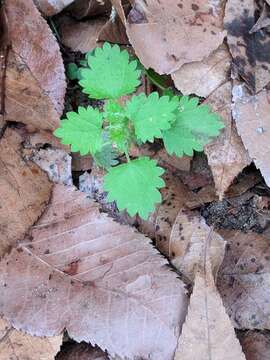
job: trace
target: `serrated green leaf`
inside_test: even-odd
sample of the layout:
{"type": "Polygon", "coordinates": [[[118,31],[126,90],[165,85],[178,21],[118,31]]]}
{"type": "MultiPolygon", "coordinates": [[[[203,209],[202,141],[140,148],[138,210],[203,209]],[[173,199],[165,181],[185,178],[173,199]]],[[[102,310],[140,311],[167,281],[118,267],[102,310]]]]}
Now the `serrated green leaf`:
{"type": "Polygon", "coordinates": [[[176,120],[170,129],[163,132],[163,138],[165,147],[170,156],[174,153],[178,156],[182,156],[185,154],[191,156],[193,155],[193,150],[202,151],[204,146],[210,141],[212,137],[218,136],[220,129],[224,128],[224,125],[217,114],[212,112],[211,111],[208,105],[198,105],[199,99],[197,98],[189,98],[187,95],[180,98],[179,107],[179,111],[177,114],[176,120]]]}
{"type": "Polygon", "coordinates": [[[81,69],[80,73],[82,78],[79,83],[83,88],[83,92],[87,94],[92,98],[99,99],[114,99],[134,92],[136,87],[140,84],[139,78],[141,72],[137,68],[137,62],[136,60],[129,62],[129,56],[127,50],[121,51],[118,45],[111,46],[109,43],[104,43],[103,48],[96,48],[94,55],[87,55],[88,64],[90,68],[85,69],[81,69]]]}
{"type": "Polygon", "coordinates": [[[149,213],[153,212],[156,204],[161,201],[161,194],[157,189],[164,187],[164,181],[160,177],[164,172],[164,170],[156,165],[156,161],[152,160],[147,157],[142,157],[124,164],[111,168],[104,178],[104,188],[108,193],[108,200],[111,202],[115,200],[120,211],[126,209],[130,216],[134,216],[137,212],[142,219],[147,219],[149,213]]]}
{"type": "Polygon", "coordinates": [[[103,114],[98,111],[90,106],[86,108],[80,107],[78,109],[78,113],[74,112],[69,112],[66,114],[67,118],[62,120],[59,128],[55,130],[54,135],[61,138],[61,143],[71,145],[71,152],[80,152],[82,156],[89,153],[94,154],[101,150],[103,143],[102,134],[102,130],[103,114]]]}
{"type": "Polygon", "coordinates": [[[147,97],[143,93],[137,96],[133,96],[131,100],[127,104],[127,114],[131,121],[134,125],[136,137],[140,140],[144,142],[148,141],[153,142],[155,137],[160,139],[162,136],[162,130],[166,130],[170,128],[175,119],[175,111],[178,106],[178,101],[174,97],[171,101],[168,96],[161,96],[160,98],[157,92],[153,92],[147,97]]]}
{"type": "Polygon", "coordinates": [[[108,100],[105,105],[104,110],[104,117],[108,120],[110,124],[117,124],[125,120],[127,116],[126,111],[120,104],[113,100],[108,100]]]}
{"type": "Polygon", "coordinates": [[[105,144],[102,148],[100,152],[95,153],[93,157],[98,166],[99,166],[107,170],[111,167],[116,165],[119,163],[117,159],[117,153],[113,148],[111,144],[105,144]]]}

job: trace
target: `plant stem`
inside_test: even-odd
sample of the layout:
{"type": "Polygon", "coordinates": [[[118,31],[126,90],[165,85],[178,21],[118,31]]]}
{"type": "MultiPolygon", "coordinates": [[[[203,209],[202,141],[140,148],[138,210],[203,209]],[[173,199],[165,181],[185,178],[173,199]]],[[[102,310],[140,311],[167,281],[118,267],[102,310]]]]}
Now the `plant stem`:
{"type": "Polygon", "coordinates": [[[125,151],[125,155],[128,163],[129,161],[130,163],[130,158],[127,150],[125,151]]]}

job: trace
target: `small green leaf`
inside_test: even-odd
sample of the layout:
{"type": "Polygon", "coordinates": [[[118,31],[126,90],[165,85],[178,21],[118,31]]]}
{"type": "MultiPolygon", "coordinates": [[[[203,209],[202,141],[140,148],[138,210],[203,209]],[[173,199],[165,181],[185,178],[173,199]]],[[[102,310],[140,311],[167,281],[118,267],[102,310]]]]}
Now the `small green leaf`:
{"type": "Polygon", "coordinates": [[[137,96],[133,96],[131,100],[127,104],[127,114],[130,119],[134,125],[135,129],[135,133],[138,139],[144,142],[148,141],[153,142],[155,137],[160,139],[162,136],[162,130],[166,130],[170,128],[175,119],[175,111],[178,106],[178,101],[174,97],[171,101],[168,96],[161,96],[160,98],[157,92],[152,92],[148,97],[143,93],[137,96]]]}
{"type": "Polygon", "coordinates": [[[78,78],[78,66],[74,63],[69,63],[67,66],[66,72],[67,70],[67,76],[70,80],[74,80],[78,78]]]}
{"type": "Polygon", "coordinates": [[[121,51],[118,45],[111,46],[109,43],[104,43],[103,48],[96,48],[94,55],[87,55],[87,59],[90,69],[88,68],[81,69],[80,73],[83,79],[79,83],[83,88],[83,92],[87,94],[92,98],[99,99],[113,99],[134,92],[136,87],[140,84],[139,78],[140,76],[140,72],[137,68],[137,62],[136,60],[129,62],[129,56],[127,50],[121,51]]]}
{"type": "Polygon", "coordinates": [[[164,187],[164,181],[160,177],[164,172],[164,170],[156,165],[156,161],[152,160],[147,157],[142,157],[124,164],[111,168],[104,178],[104,188],[108,193],[108,200],[111,202],[115,200],[120,211],[126,209],[130,216],[134,216],[137,212],[142,219],[147,219],[149,213],[153,212],[156,204],[161,202],[161,195],[158,189],[164,187]]]}
{"type": "Polygon", "coordinates": [[[212,137],[218,136],[220,129],[224,128],[224,125],[217,114],[213,113],[207,105],[198,105],[199,99],[197,98],[189,98],[187,95],[180,98],[179,107],[179,111],[177,114],[176,120],[170,129],[163,132],[163,137],[165,148],[170,155],[175,154],[180,157],[185,154],[191,156],[193,155],[193,150],[202,151],[205,144],[206,144],[210,141],[212,137]]]}
{"type": "Polygon", "coordinates": [[[81,155],[85,155],[89,153],[94,154],[101,150],[103,142],[102,135],[102,130],[103,114],[96,109],[93,109],[90,105],[86,108],[80,107],[78,109],[78,113],[74,112],[67,112],[67,119],[62,120],[59,128],[55,130],[54,135],[62,139],[62,144],[71,144],[71,152],[76,152],[80,151],[81,155]]]}
{"type": "Polygon", "coordinates": [[[114,166],[118,164],[117,155],[117,153],[113,148],[111,144],[104,144],[100,152],[98,152],[93,155],[94,159],[98,166],[99,166],[107,170],[112,166],[114,166]]]}

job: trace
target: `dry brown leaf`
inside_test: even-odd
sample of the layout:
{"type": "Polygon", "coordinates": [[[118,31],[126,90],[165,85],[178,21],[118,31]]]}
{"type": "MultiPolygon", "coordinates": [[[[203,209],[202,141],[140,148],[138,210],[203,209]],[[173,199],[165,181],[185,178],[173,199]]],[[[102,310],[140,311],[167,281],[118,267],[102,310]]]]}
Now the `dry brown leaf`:
{"type": "Polygon", "coordinates": [[[230,67],[231,67],[231,57],[226,45],[221,45],[217,50],[213,52],[206,58],[201,61],[185,64],[178,70],[171,75],[173,79],[176,87],[185,95],[195,94],[202,97],[207,97],[227,80],[230,67]]]}
{"type": "Polygon", "coordinates": [[[78,153],[72,153],[72,170],[75,171],[86,171],[91,169],[93,165],[93,158],[89,155],[82,156],[78,153]]]}
{"type": "Polygon", "coordinates": [[[233,118],[235,119],[237,130],[242,139],[245,147],[248,151],[249,155],[253,160],[256,166],[261,172],[267,185],[270,186],[270,168],[269,164],[270,152],[270,139],[269,135],[270,131],[270,94],[265,90],[261,91],[258,95],[253,96],[249,95],[245,89],[244,85],[235,85],[233,89],[233,118]]]}
{"type": "Polygon", "coordinates": [[[71,4],[74,0],[34,0],[34,2],[40,11],[46,16],[52,16],[60,12],[66,7],[71,4]]]}
{"type": "Polygon", "coordinates": [[[255,94],[270,82],[270,65],[269,36],[269,29],[262,29],[258,32],[254,33],[250,33],[257,20],[258,9],[254,0],[245,0],[241,1],[237,0],[228,0],[224,19],[225,27],[228,32],[227,40],[233,59],[235,69],[239,75],[246,83],[250,90],[255,94]]]}
{"type": "Polygon", "coordinates": [[[259,18],[253,27],[251,28],[250,33],[253,33],[258,31],[264,28],[269,26],[270,24],[270,14],[269,9],[266,5],[264,2],[263,7],[261,14],[259,18]]]}
{"type": "Polygon", "coordinates": [[[131,227],[120,225],[99,211],[99,207],[82,193],[69,186],[55,185],[51,202],[46,211],[20,246],[12,251],[0,264],[0,311],[15,327],[39,336],[57,335],[66,327],[70,336],[77,341],[86,341],[108,350],[111,356],[118,355],[123,358],[151,358],[157,360],[171,360],[175,350],[179,333],[186,311],[186,296],[183,284],[167,266],[167,262],[152,246],[149,239],[138,233],[131,227]],[[20,282],[23,278],[23,286],[17,286],[20,282]]]}
{"type": "Polygon", "coordinates": [[[255,233],[244,233],[233,231],[225,231],[219,231],[227,242],[228,246],[224,260],[220,270],[217,284],[227,311],[235,327],[242,329],[270,329],[270,307],[269,303],[270,293],[270,256],[269,239],[255,233]]]}
{"type": "Polygon", "coordinates": [[[214,140],[209,144],[205,146],[205,152],[208,158],[208,163],[212,171],[217,194],[220,200],[223,198],[224,194],[231,184],[234,179],[251,161],[247,152],[243,145],[241,138],[237,134],[236,128],[231,115],[231,97],[232,87],[230,82],[227,82],[216,90],[205,102],[211,106],[211,108],[221,116],[225,126],[225,128],[221,133],[219,137],[214,140]]]}
{"type": "Polygon", "coordinates": [[[192,157],[186,156],[180,157],[173,155],[168,155],[167,151],[164,149],[160,149],[157,154],[152,157],[157,160],[159,164],[160,165],[166,168],[172,168],[169,170],[173,171],[176,170],[189,171],[190,169],[192,157]]]}
{"type": "Polygon", "coordinates": [[[65,150],[63,151],[70,152],[70,147],[69,145],[65,145],[61,143],[59,138],[55,137],[50,131],[41,131],[43,130],[33,133],[27,133],[27,131],[24,135],[24,147],[27,148],[40,148],[44,146],[45,145],[50,145],[55,148],[65,150]]]}
{"type": "Polygon", "coordinates": [[[111,12],[111,4],[110,0],[75,0],[69,7],[68,9],[72,16],[78,19],[81,19],[85,17],[95,17],[99,15],[103,15],[111,12]]]}
{"type": "Polygon", "coordinates": [[[209,254],[208,254],[211,264],[212,271],[215,278],[224,256],[226,243],[224,241],[222,237],[206,224],[204,219],[197,214],[184,211],[180,211],[177,216],[172,228],[168,245],[169,249],[169,257],[173,265],[191,281],[193,281],[197,271],[197,269],[203,267],[205,260],[205,254],[207,250],[209,254]]]}
{"type": "Polygon", "coordinates": [[[0,360],[8,360],[6,359],[15,360],[54,360],[57,353],[60,349],[62,342],[62,336],[59,336],[47,338],[42,338],[34,337],[25,334],[14,329],[4,320],[0,318],[0,360]]]}
{"type": "Polygon", "coordinates": [[[246,360],[269,360],[270,358],[270,334],[267,332],[248,331],[246,334],[240,337],[240,342],[243,348],[243,350],[246,356],[246,360]]]}
{"type": "Polygon", "coordinates": [[[63,349],[57,356],[56,360],[109,360],[109,357],[101,350],[97,348],[93,348],[91,345],[84,343],[75,343],[70,346],[66,346],[66,349],[63,349]]]}
{"type": "MultiPolygon", "coordinates": [[[[6,74],[5,95],[6,120],[23,122],[31,128],[38,129],[46,129],[53,130],[59,125],[59,117],[63,110],[65,90],[66,86],[63,62],[57,42],[50,30],[48,25],[42,17],[31,0],[19,1],[21,0],[9,0],[4,3],[4,8],[8,21],[8,34],[12,47],[8,54],[8,58],[6,74]]],[[[0,78],[2,78],[4,69],[0,69],[0,78]]],[[[0,86],[0,92],[3,90],[0,86]]]]}
{"type": "Polygon", "coordinates": [[[107,41],[113,43],[117,43],[123,45],[129,45],[129,41],[126,33],[126,29],[117,12],[114,16],[111,15],[110,18],[102,28],[99,33],[98,36],[98,41],[107,41]]]}
{"type": "Polygon", "coordinates": [[[49,181],[47,175],[36,165],[31,162],[24,161],[21,156],[20,149],[22,139],[15,131],[8,128],[0,141],[0,192],[1,196],[0,213],[0,257],[12,246],[15,245],[16,241],[21,240],[30,226],[37,220],[42,213],[50,197],[52,185],[49,181]]]}
{"type": "Polygon", "coordinates": [[[97,47],[97,43],[98,35],[100,31],[103,27],[107,20],[106,18],[100,18],[92,19],[87,21],[79,22],[72,19],[71,17],[66,16],[61,18],[59,22],[60,26],[61,40],[64,45],[72,49],[72,51],[79,51],[85,53],[91,51],[97,47]]]}
{"type": "MultiPolygon", "coordinates": [[[[132,9],[129,13],[126,23],[127,34],[131,43],[134,48],[136,53],[143,65],[147,68],[151,67],[160,74],[167,74],[172,73],[180,68],[183,64],[201,60],[207,56],[223,42],[226,32],[222,30],[223,1],[219,0],[214,2],[210,0],[195,0],[191,2],[187,1],[178,3],[174,0],[149,0],[147,3],[141,0],[134,0],[132,9]]],[[[114,0],[114,3],[119,1],[114,0]]]]}
{"type": "Polygon", "coordinates": [[[198,272],[195,278],[195,282],[192,295],[191,294],[190,303],[186,320],[183,326],[175,356],[175,360],[246,360],[229,318],[225,311],[221,298],[215,286],[214,279],[211,270],[208,269],[205,273],[198,272]]]}

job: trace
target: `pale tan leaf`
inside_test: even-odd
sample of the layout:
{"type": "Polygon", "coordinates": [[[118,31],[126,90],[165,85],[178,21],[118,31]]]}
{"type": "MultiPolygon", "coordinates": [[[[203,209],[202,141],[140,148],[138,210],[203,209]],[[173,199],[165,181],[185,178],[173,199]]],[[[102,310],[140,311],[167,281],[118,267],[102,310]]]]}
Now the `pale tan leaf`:
{"type": "Polygon", "coordinates": [[[8,360],[6,359],[15,360],[54,360],[57,353],[60,349],[62,342],[62,336],[60,336],[45,338],[32,337],[14,329],[4,320],[0,318],[0,360],[8,360]]]}
{"type": "Polygon", "coordinates": [[[270,96],[266,90],[261,91],[258,95],[253,96],[249,95],[245,89],[244,85],[235,85],[233,89],[233,118],[235,119],[237,130],[242,139],[244,145],[256,166],[261,172],[267,185],[270,186],[270,168],[269,164],[270,154],[270,96]]]}
{"type": "Polygon", "coordinates": [[[269,239],[255,233],[243,233],[235,231],[224,231],[219,231],[228,244],[224,260],[219,272],[218,281],[217,285],[223,299],[227,312],[230,316],[235,328],[246,329],[270,329],[270,307],[269,303],[270,293],[270,256],[269,239]]]}
{"type": "Polygon", "coordinates": [[[49,181],[47,176],[38,166],[31,162],[25,161],[20,154],[22,140],[18,133],[8,128],[0,141],[0,192],[1,196],[0,207],[0,257],[11,247],[15,245],[18,240],[22,240],[27,230],[39,217],[42,213],[50,197],[52,185],[49,181]]]}
{"type": "Polygon", "coordinates": [[[97,348],[93,348],[91,345],[84,343],[75,343],[70,346],[66,346],[66,349],[63,349],[58,355],[56,359],[57,360],[109,360],[109,357],[101,350],[97,348]]]}
{"type": "Polygon", "coordinates": [[[204,274],[198,272],[195,278],[195,282],[186,319],[179,339],[178,346],[175,356],[175,360],[246,360],[229,318],[225,311],[221,298],[215,286],[214,279],[210,270],[204,274]]]}
{"type": "Polygon", "coordinates": [[[240,336],[240,342],[243,348],[243,350],[246,356],[246,360],[269,360],[270,358],[270,335],[268,331],[262,332],[253,331],[249,331],[242,336],[240,336]]]}
{"type": "Polygon", "coordinates": [[[160,74],[167,74],[172,73],[177,70],[184,64],[196,61],[200,61],[207,56],[221,44],[226,34],[222,29],[223,1],[219,0],[214,2],[210,0],[195,0],[191,2],[187,1],[181,3],[174,0],[149,0],[145,2],[142,0],[135,0],[127,18],[126,25],[127,33],[130,41],[136,53],[143,65],[147,68],[151,67],[160,74]]]}
{"type": "Polygon", "coordinates": [[[209,144],[205,146],[205,152],[208,158],[208,163],[212,171],[213,176],[218,197],[222,200],[224,194],[231,184],[234,179],[246,166],[250,164],[251,160],[245,148],[244,147],[241,139],[237,133],[235,125],[231,115],[231,95],[232,87],[230,82],[227,82],[216,90],[205,102],[210,105],[212,109],[220,115],[225,126],[225,128],[218,137],[209,144]]]}
{"type": "Polygon", "coordinates": [[[224,241],[222,237],[206,224],[204,219],[197,214],[185,211],[180,211],[172,227],[169,243],[169,257],[173,265],[190,280],[193,281],[198,268],[202,268],[204,264],[206,251],[208,253],[209,259],[214,277],[216,277],[217,272],[223,260],[226,242],[224,241]]]}
{"type": "Polygon", "coordinates": [[[34,2],[40,11],[46,16],[52,16],[60,12],[66,7],[71,4],[74,0],[34,0],[34,2]]]}
{"type": "MultiPolygon", "coordinates": [[[[8,25],[9,37],[12,47],[8,54],[8,58],[6,74],[5,95],[6,120],[24,122],[30,129],[46,129],[53,130],[59,125],[59,117],[62,113],[66,86],[63,62],[58,44],[45,20],[42,17],[31,0],[19,1],[21,0],[9,0],[4,3],[4,8],[8,21],[8,25]]],[[[0,69],[0,78],[2,78],[3,69],[0,69]]]]}
{"type": "Polygon", "coordinates": [[[213,52],[206,58],[201,61],[185,64],[178,70],[171,74],[176,87],[185,95],[195,94],[202,97],[207,97],[227,80],[230,67],[231,67],[231,57],[226,45],[221,45],[217,50],[213,52]]]}
{"type": "Polygon", "coordinates": [[[117,355],[123,358],[133,359],[138,358],[151,358],[157,360],[171,360],[175,350],[179,333],[186,311],[186,296],[183,283],[167,266],[167,262],[152,246],[149,239],[138,233],[131,227],[120,225],[100,211],[96,204],[74,188],[55,184],[51,204],[21,245],[10,253],[0,264],[0,312],[15,326],[33,335],[46,336],[59,334],[65,327],[71,337],[78,341],[86,341],[97,345],[103,350],[107,349],[111,356],[117,355]],[[22,278],[24,286],[18,286],[22,278]]]}
{"type": "Polygon", "coordinates": [[[61,40],[64,45],[72,49],[72,51],[79,51],[85,53],[91,51],[98,46],[97,44],[98,34],[105,24],[107,20],[106,18],[100,18],[92,19],[87,21],[79,22],[74,20],[70,17],[65,16],[60,19],[60,26],[61,40]]]}
{"type": "Polygon", "coordinates": [[[270,64],[270,52],[266,50],[269,39],[269,33],[267,29],[261,29],[259,33],[251,34],[251,30],[256,23],[259,10],[255,1],[253,0],[245,0],[241,1],[237,0],[227,0],[224,22],[224,26],[228,32],[227,40],[233,59],[234,69],[238,74],[246,83],[250,90],[254,93],[256,93],[269,83],[270,79],[269,62],[270,64]]]}

